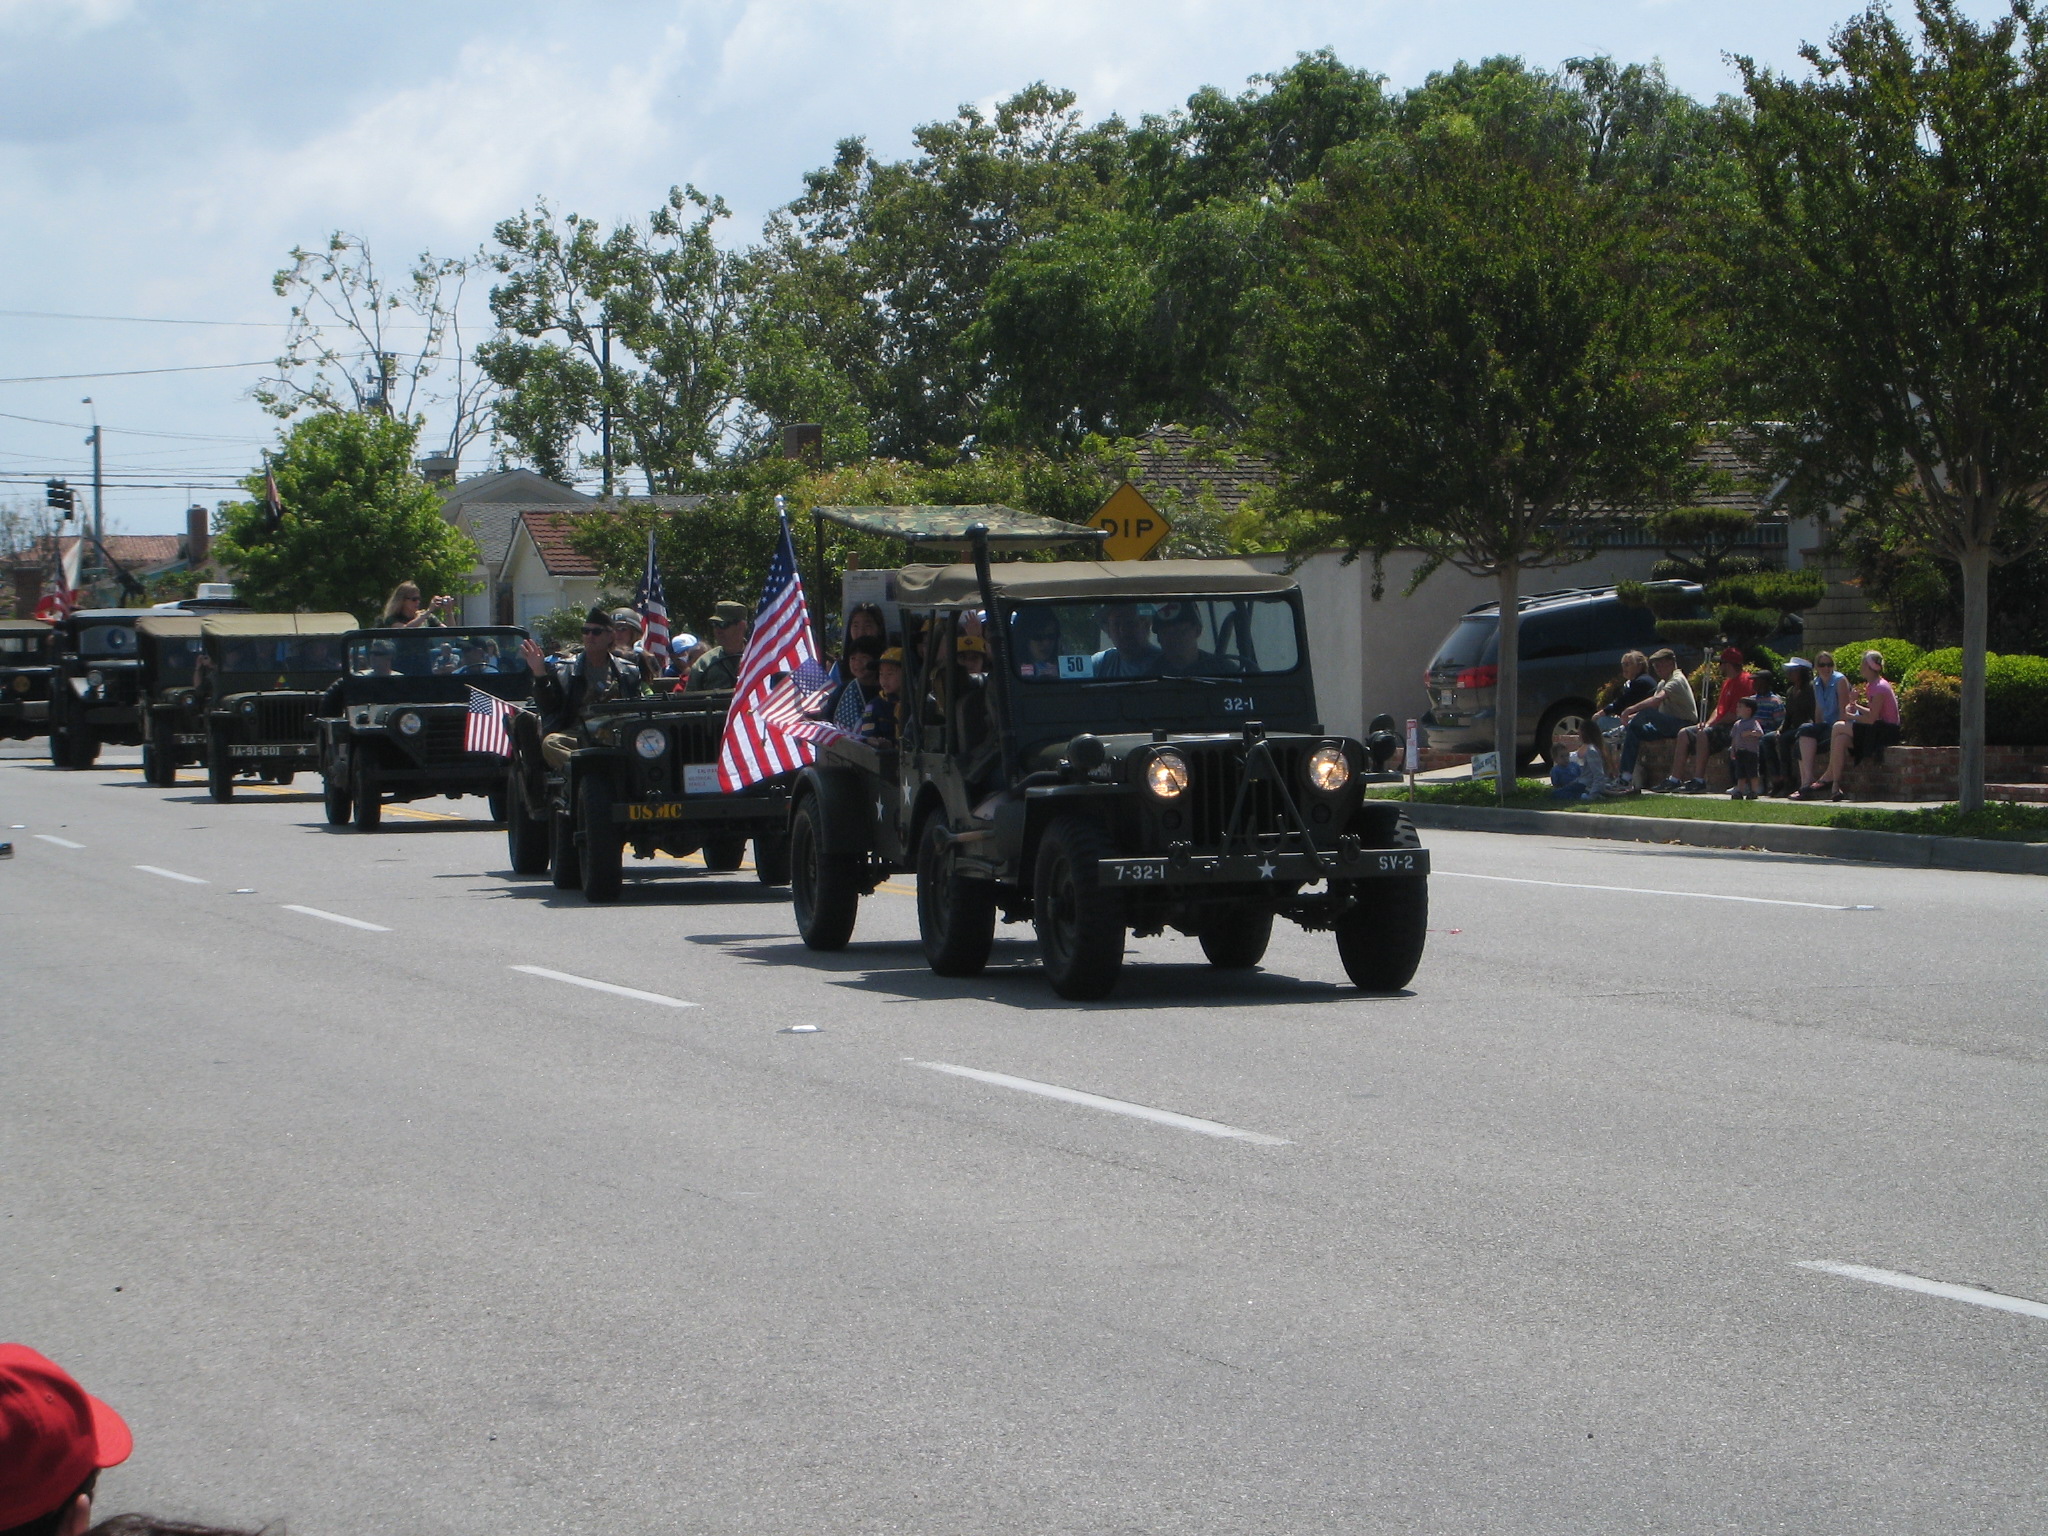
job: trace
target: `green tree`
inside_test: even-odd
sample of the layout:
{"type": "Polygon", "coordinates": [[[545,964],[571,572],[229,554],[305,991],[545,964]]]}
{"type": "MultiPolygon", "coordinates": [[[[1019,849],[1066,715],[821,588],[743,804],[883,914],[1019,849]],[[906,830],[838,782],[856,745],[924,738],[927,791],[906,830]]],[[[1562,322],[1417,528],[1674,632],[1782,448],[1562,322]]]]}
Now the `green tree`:
{"type": "MultiPolygon", "coordinates": [[[[729,214],[722,200],[680,186],[640,225],[621,223],[606,234],[595,221],[573,213],[558,218],[545,201],[496,226],[493,264],[501,278],[490,299],[501,333],[479,349],[479,363],[504,392],[497,415],[500,436],[544,473],[565,477],[577,439],[611,424],[611,468],[639,467],[650,494],[675,490],[686,473],[715,459],[739,424],[746,353],[745,290],[741,259],[718,248],[714,227],[729,214]]],[[[604,462],[585,454],[583,467],[604,462]]]]}
{"type": "Polygon", "coordinates": [[[242,480],[252,500],[224,505],[216,551],[220,560],[235,571],[239,594],[258,609],[282,611],[348,611],[367,623],[375,620],[393,586],[410,579],[430,594],[476,590],[469,574],[480,555],[473,541],[442,518],[439,497],[411,466],[420,422],[377,414],[329,411],[301,418],[286,431],[271,461],[283,514],[275,517],[266,502],[264,473],[258,471],[242,480]]]}
{"type": "MultiPolygon", "coordinates": [[[[1497,695],[1517,699],[1520,575],[1586,558],[1594,525],[1673,501],[1688,479],[1692,377],[1676,265],[1630,199],[1590,179],[1574,141],[1511,131],[1453,109],[1329,158],[1321,184],[1307,189],[1290,210],[1290,255],[1272,300],[1269,383],[1259,429],[1278,461],[1297,544],[1368,552],[1419,551],[1423,577],[1444,564],[1495,581],[1502,606],[1497,695]]],[[[1516,763],[1516,710],[1502,707],[1495,726],[1504,800],[1516,763]]]]}
{"type": "Polygon", "coordinates": [[[1917,550],[1956,564],[1963,586],[1960,804],[1967,812],[1983,804],[1987,632],[1991,567],[2023,552],[2042,536],[2048,478],[2048,180],[2048,33],[2029,0],[2013,0],[2004,17],[1980,26],[1949,0],[1918,0],[1919,46],[1879,7],[1804,52],[1816,78],[1795,81],[1739,60],[1754,116],[1745,144],[1758,215],[1744,230],[1743,340],[1761,410],[1789,422],[1777,436],[1778,459],[1815,499],[1845,506],[1888,547],[1917,550]]]}

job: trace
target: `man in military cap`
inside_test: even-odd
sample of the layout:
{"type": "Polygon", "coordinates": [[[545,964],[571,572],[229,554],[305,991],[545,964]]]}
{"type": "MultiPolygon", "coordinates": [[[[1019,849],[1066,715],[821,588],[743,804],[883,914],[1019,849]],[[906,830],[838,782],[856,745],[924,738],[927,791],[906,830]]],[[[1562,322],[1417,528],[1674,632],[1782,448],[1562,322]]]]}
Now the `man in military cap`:
{"type": "Polygon", "coordinates": [[[1202,614],[1193,602],[1172,601],[1157,605],[1152,618],[1153,632],[1161,652],[1159,675],[1167,677],[1217,677],[1234,675],[1241,669],[1235,660],[1200,648],[1203,628],[1202,614]]]}
{"type": "Polygon", "coordinates": [[[612,617],[600,606],[588,611],[582,633],[582,651],[573,658],[551,665],[539,644],[530,638],[521,645],[522,656],[535,679],[534,697],[541,717],[542,753],[550,768],[564,769],[570,753],[579,745],[581,729],[599,705],[615,699],[640,696],[644,691],[640,667],[632,657],[615,654],[612,617]]]}
{"type": "Polygon", "coordinates": [[[745,605],[726,599],[714,605],[708,624],[713,647],[692,665],[687,682],[688,691],[729,691],[736,687],[741,659],[745,649],[749,631],[749,616],[745,605]]]}
{"type": "Polygon", "coordinates": [[[663,668],[660,659],[647,653],[640,645],[643,633],[643,619],[635,609],[621,607],[612,611],[611,620],[614,629],[616,653],[631,661],[640,668],[643,678],[649,680],[662,674],[663,668]]]}

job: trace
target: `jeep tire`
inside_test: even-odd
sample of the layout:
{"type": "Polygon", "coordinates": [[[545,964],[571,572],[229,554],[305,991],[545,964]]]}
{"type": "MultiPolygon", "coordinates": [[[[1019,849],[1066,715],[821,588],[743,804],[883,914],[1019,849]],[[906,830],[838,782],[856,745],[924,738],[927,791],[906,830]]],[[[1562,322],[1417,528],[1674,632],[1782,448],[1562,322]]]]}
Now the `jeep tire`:
{"type": "Polygon", "coordinates": [[[580,854],[575,837],[573,816],[568,812],[556,809],[550,804],[547,818],[549,850],[549,872],[553,886],[561,891],[579,889],[582,882],[580,854]]]}
{"type": "Polygon", "coordinates": [[[581,827],[581,887],[586,900],[595,904],[616,902],[621,892],[624,845],[623,831],[611,820],[614,798],[610,782],[602,772],[587,771],[578,783],[578,821],[581,827]]]}
{"type": "Polygon", "coordinates": [[[340,826],[348,824],[351,818],[353,802],[350,790],[348,759],[331,757],[322,775],[323,804],[326,821],[329,825],[340,826]]]}
{"type": "Polygon", "coordinates": [[[1249,970],[1259,965],[1270,943],[1275,915],[1270,908],[1251,902],[1212,905],[1203,916],[1197,937],[1204,954],[1211,966],[1223,970],[1249,970]]]}
{"type": "Polygon", "coordinates": [[[375,831],[381,823],[381,789],[377,770],[368,753],[359,747],[351,755],[351,778],[350,789],[354,825],[361,831],[375,831]]]}
{"type": "Polygon", "coordinates": [[[214,729],[209,731],[207,762],[207,780],[210,797],[215,803],[226,803],[233,799],[235,787],[235,771],[230,755],[226,731],[214,729]]]}
{"type": "Polygon", "coordinates": [[[1428,896],[1426,876],[1414,875],[1359,881],[1349,887],[1356,903],[1336,918],[1334,932],[1341,962],[1351,982],[1363,990],[1381,992],[1402,990],[1413,977],[1422,958],[1427,936],[1428,896]]]}
{"type": "Polygon", "coordinates": [[[702,848],[702,856],[707,870],[717,873],[731,873],[737,871],[745,861],[746,839],[742,836],[719,834],[706,838],[702,848]]]}
{"type": "Polygon", "coordinates": [[[757,878],[763,886],[785,886],[790,883],[791,875],[790,841],[787,833],[757,835],[753,842],[753,849],[757,878]]]}
{"type": "Polygon", "coordinates": [[[530,814],[522,786],[510,781],[510,777],[502,793],[506,802],[505,821],[510,865],[514,873],[535,876],[549,869],[549,832],[547,819],[530,814]]]}
{"type": "Polygon", "coordinates": [[[944,816],[935,812],[927,818],[918,844],[916,899],[921,940],[928,965],[938,976],[965,977],[979,975],[986,967],[993,941],[997,913],[995,888],[990,881],[960,878],[944,816]]]}
{"type": "Polygon", "coordinates": [[[806,947],[823,952],[844,949],[854,929],[859,907],[858,866],[855,859],[829,851],[818,798],[810,795],[800,803],[793,818],[789,846],[792,903],[796,922],[806,947]]]}
{"type": "Polygon", "coordinates": [[[1106,836],[1097,823],[1069,814],[1054,821],[1040,842],[1034,876],[1034,923],[1048,980],[1057,994],[1071,1000],[1092,1000],[1106,995],[1116,984],[1124,956],[1126,932],[1121,902],[1099,884],[1098,861],[1114,854],[1106,836]]]}

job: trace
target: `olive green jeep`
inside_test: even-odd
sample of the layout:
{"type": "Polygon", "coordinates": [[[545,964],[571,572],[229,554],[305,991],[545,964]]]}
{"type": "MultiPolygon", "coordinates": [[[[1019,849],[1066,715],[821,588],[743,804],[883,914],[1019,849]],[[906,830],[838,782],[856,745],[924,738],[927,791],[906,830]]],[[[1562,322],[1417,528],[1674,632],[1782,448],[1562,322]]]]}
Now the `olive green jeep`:
{"type": "Polygon", "coordinates": [[[175,785],[178,769],[205,764],[207,739],[204,697],[199,659],[204,654],[201,615],[193,612],[159,612],[140,618],[135,624],[139,670],[136,706],[141,737],[144,781],[163,788],[175,785]]]}
{"type": "Polygon", "coordinates": [[[328,690],[341,679],[344,635],[358,627],[352,615],[341,613],[268,614],[237,612],[206,614],[201,620],[202,659],[200,666],[209,795],[218,803],[231,800],[238,777],[254,777],[266,783],[289,784],[297,773],[319,767],[319,748],[314,719],[328,690]]]}
{"type": "Polygon", "coordinates": [[[0,739],[27,739],[47,733],[52,686],[56,675],[56,633],[52,625],[36,619],[0,619],[0,739]]]}

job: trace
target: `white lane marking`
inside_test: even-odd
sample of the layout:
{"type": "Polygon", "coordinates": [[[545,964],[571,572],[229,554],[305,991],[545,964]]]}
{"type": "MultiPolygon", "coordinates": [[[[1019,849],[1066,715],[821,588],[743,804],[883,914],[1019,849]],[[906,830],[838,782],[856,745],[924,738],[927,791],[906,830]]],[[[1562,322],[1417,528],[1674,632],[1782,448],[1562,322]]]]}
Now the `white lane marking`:
{"type": "Polygon", "coordinates": [[[1433,875],[1558,888],[1678,897],[1758,904],[1776,905],[1834,911],[1876,911],[1876,906],[1831,904],[1723,894],[1563,882],[1433,869],[1433,875]]]}
{"type": "Polygon", "coordinates": [[[906,1062],[921,1068],[1148,1121],[1209,1136],[1247,1141],[1262,1146],[1291,1146],[1289,1140],[1213,1121],[1028,1079],[948,1063],[905,1058],[906,1062]]]}
{"type": "Polygon", "coordinates": [[[2048,1303],[1872,1267],[1829,1261],[1799,1261],[1797,1267],[2032,1317],[2048,1319],[2048,1303]]]}
{"type": "Polygon", "coordinates": [[[282,904],[282,909],[362,930],[374,932],[390,932],[391,928],[339,914],[307,906],[292,904],[282,904]]]}
{"type": "Polygon", "coordinates": [[[156,866],[148,865],[135,865],[135,869],[179,882],[198,884],[211,883],[204,879],[156,866]]]}
{"type": "Polygon", "coordinates": [[[86,845],[64,838],[48,834],[33,834],[37,839],[64,848],[76,850],[83,849],[86,845]]]}
{"type": "Polygon", "coordinates": [[[693,1003],[660,994],[535,966],[515,965],[510,967],[514,971],[638,1000],[676,1008],[689,1008],[699,1006],[693,1003]]]}

